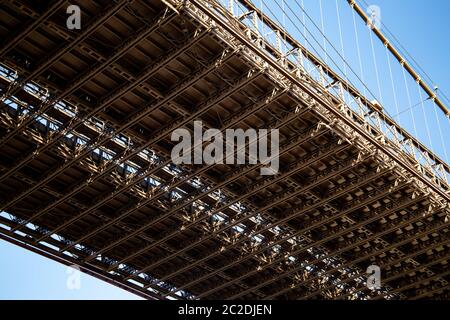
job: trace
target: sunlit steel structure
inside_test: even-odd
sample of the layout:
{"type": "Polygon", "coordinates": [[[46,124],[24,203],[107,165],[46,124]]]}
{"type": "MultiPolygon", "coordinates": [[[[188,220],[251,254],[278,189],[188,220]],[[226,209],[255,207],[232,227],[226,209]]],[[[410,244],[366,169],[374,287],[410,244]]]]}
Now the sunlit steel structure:
{"type": "Polygon", "coordinates": [[[158,299],[449,299],[449,166],[387,116],[380,107],[372,103],[247,0],[231,1],[201,0],[110,0],[80,1],[82,23],[80,31],[66,28],[68,0],[40,1],[11,0],[1,2],[0,129],[0,237],[68,265],[78,265],[83,271],[144,297],[158,299]],[[272,176],[260,176],[260,165],[174,165],[170,160],[172,130],[182,127],[192,130],[194,120],[201,120],[211,128],[278,128],[280,132],[280,172],[272,176]],[[374,264],[382,269],[382,287],[374,292],[366,287],[367,267],[374,264]],[[271,30],[272,38],[266,37],[257,28],[262,25],[271,30]],[[281,51],[281,42],[290,49],[281,51]]]}

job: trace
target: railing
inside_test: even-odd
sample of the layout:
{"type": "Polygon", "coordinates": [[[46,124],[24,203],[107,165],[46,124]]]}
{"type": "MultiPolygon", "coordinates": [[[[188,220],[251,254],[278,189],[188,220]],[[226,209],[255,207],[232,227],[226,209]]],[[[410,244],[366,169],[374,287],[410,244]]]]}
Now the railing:
{"type": "MultiPolygon", "coordinates": [[[[265,67],[281,85],[286,86],[292,85],[286,73],[297,81],[301,82],[305,87],[324,99],[331,98],[336,102],[331,113],[329,109],[318,106],[316,110],[322,110],[326,116],[336,111],[340,112],[337,120],[334,115],[330,120],[334,119],[340,122],[341,129],[352,139],[374,142],[396,162],[414,169],[413,179],[417,182],[419,187],[433,189],[440,206],[448,206],[450,201],[450,166],[442,160],[388,116],[376,104],[371,102],[349,83],[344,80],[251,3],[246,0],[230,0],[186,1],[168,0],[175,9],[184,6],[191,13],[208,25],[222,24],[223,28],[215,28],[216,32],[229,41],[241,40],[249,44],[249,48],[243,51],[257,64],[265,67]],[[370,134],[363,137],[353,131],[358,127],[370,134]]],[[[305,91],[294,85],[292,90],[301,94],[305,91]]],[[[337,131],[339,126],[334,126],[337,131]]]]}

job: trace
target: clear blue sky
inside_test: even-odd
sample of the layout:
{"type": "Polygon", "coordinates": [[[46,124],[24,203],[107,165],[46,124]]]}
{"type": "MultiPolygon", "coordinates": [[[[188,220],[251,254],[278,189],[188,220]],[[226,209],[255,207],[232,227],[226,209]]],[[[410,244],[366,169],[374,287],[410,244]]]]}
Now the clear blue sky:
{"type": "MultiPolygon", "coordinates": [[[[450,29],[450,0],[376,0],[367,2],[381,7],[381,19],[445,93],[450,97],[450,64],[448,60],[450,55],[450,43],[448,33],[450,29]]],[[[81,275],[79,290],[71,290],[67,288],[67,268],[57,263],[0,240],[1,271],[0,276],[0,299],[139,299],[136,296],[84,274],[81,275]]],[[[364,77],[368,85],[391,115],[395,115],[396,111],[384,52],[375,38],[375,53],[377,57],[379,82],[384,96],[380,99],[377,94],[378,88],[369,37],[359,17],[356,16],[359,34],[364,77]]],[[[449,152],[450,140],[449,123],[439,115],[440,126],[445,133],[441,144],[431,105],[425,102],[424,109],[420,105],[412,110],[416,121],[417,135],[425,144],[429,145],[425,124],[422,115],[426,115],[434,150],[444,158],[444,148],[449,152]]],[[[350,64],[355,70],[359,71],[359,65],[353,26],[352,13],[345,0],[338,0],[341,17],[341,26],[343,31],[344,53],[350,64]]],[[[335,0],[322,0],[325,31],[337,49],[341,50],[336,13],[335,0]]],[[[398,64],[392,60],[399,110],[408,109],[409,104],[398,64]]],[[[320,26],[319,0],[304,0],[307,11],[320,26]]],[[[399,116],[401,124],[413,132],[412,116],[408,111],[399,116]]],[[[420,101],[418,91],[413,82],[409,81],[411,100],[413,105],[420,101]]],[[[301,40],[292,24],[286,22],[287,29],[301,40]]],[[[269,4],[275,13],[279,11],[275,5],[269,4]]],[[[294,0],[287,1],[294,9],[294,0]]],[[[260,5],[260,0],[254,0],[255,4],[260,5]]],[[[302,15],[297,6],[297,15],[302,15]]]]}
{"type": "Polygon", "coordinates": [[[73,280],[74,270],[63,265],[17,246],[4,241],[0,240],[0,257],[1,261],[0,284],[0,299],[103,299],[139,299],[141,298],[121,289],[83,273],[79,274],[79,286],[76,286],[77,282],[73,280]]]}

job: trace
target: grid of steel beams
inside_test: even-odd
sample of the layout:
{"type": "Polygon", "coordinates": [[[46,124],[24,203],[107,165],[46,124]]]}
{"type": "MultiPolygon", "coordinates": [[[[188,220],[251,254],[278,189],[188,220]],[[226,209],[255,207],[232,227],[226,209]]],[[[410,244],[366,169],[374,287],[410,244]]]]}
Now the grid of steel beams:
{"type": "MultiPolygon", "coordinates": [[[[32,1],[14,0],[2,2],[1,11],[0,120],[0,237],[68,265],[77,264],[84,271],[150,299],[403,299],[422,298],[449,299],[448,183],[400,149],[394,150],[377,128],[367,124],[313,78],[298,70],[291,63],[270,57],[253,42],[253,32],[214,1],[79,1],[83,24],[81,30],[66,30],[66,1],[55,0],[47,4],[32,1]],[[193,131],[193,120],[201,120],[209,128],[276,128],[280,130],[280,172],[273,176],[260,176],[260,165],[176,165],[171,162],[171,132],[180,126],[193,131]],[[366,287],[366,268],[373,263],[382,267],[382,288],[373,292],[366,287]]],[[[441,161],[427,150],[422,149],[429,160],[441,161]]],[[[276,49],[266,42],[265,49],[276,54],[276,49]]],[[[439,170],[447,170],[447,164],[440,164],[439,170]]],[[[418,141],[409,141],[420,150],[418,141]]]]}

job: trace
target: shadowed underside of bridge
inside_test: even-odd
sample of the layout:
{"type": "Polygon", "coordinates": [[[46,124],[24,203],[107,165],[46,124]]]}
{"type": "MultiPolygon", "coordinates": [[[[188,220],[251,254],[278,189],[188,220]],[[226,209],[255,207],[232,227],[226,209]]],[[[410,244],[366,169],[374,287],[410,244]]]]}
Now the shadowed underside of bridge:
{"type": "MultiPolygon", "coordinates": [[[[205,1],[191,1],[185,6],[173,1],[126,1],[79,1],[82,15],[81,31],[66,29],[66,1],[41,2],[16,0],[3,2],[0,15],[1,54],[0,191],[0,230],[2,238],[94,275],[146,298],[207,299],[286,299],[449,298],[448,184],[392,143],[328,91],[331,86],[318,83],[303,70],[280,58],[275,48],[257,41],[250,29],[205,1]],[[170,159],[172,130],[181,127],[193,129],[193,120],[201,120],[209,128],[278,128],[280,132],[280,172],[272,176],[260,176],[260,165],[211,165],[175,166],[170,159]],[[366,268],[375,263],[382,270],[382,288],[373,292],[366,287],[366,268]]],[[[428,156],[437,163],[438,159],[429,152],[428,156]]]]}

